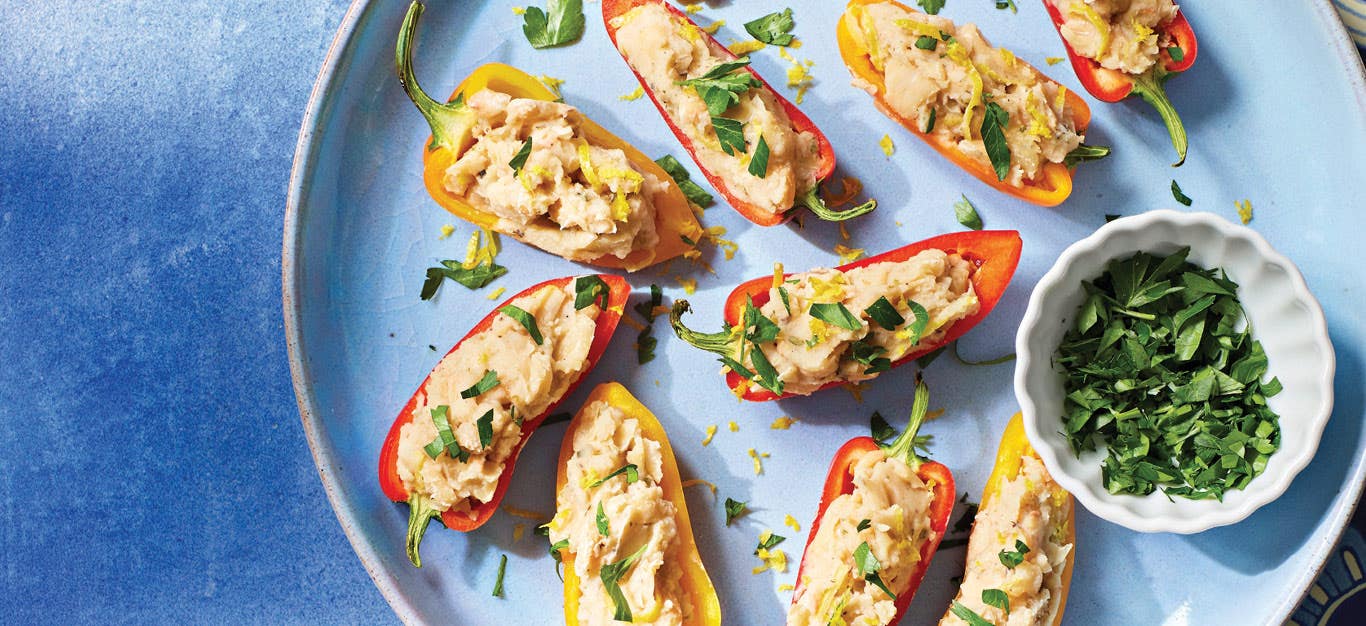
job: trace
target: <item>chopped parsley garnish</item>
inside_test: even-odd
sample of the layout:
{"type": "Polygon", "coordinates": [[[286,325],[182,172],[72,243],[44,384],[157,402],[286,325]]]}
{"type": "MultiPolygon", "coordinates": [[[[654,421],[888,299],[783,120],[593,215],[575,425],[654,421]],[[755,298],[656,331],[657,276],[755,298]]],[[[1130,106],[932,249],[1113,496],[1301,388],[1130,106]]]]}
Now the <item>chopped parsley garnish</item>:
{"type": "Polygon", "coordinates": [[[1172,60],[1178,63],[1182,62],[1184,59],[1184,50],[1178,46],[1169,46],[1167,49],[1169,55],[1172,60]]]}
{"type": "Polygon", "coordinates": [[[870,528],[872,523],[870,519],[863,519],[857,524],[856,529],[858,531],[862,531],[870,528]]]}
{"type": "Polygon", "coordinates": [[[778,290],[780,298],[784,306],[786,312],[790,315],[791,313],[790,300],[788,291],[783,286],[779,286],[778,290]]]}
{"type": "Polygon", "coordinates": [[[984,115],[980,130],[983,143],[998,180],[1003,181],[1010,172],[1011,152],[1003,130],[1009,125],[1009,114],[998,104],[994,102],[987,102],[984,108],[984,115]]]}
{"type": "Polygon", "coordinates": [[[585,29],[585,21],[582,0],[547,0],[547,11],[535,6],[527,6],[523,16],[524,22],[523,31],[529,43],[537,49],[562,45],[576,40],[581,37],[585,29]]]}
{"type": "Polygon", "coordinates": [[[603,477],[589,483],[588,488],[595,488],[600,486],[609,480],[617,476],[625,474],[627,485],[637,482],[639,479],[639,474],[638,467],[634,464],[626,464],[603,477]]]}
{"type": "Polygon", "coordinates": [[[744,514],[747,509],[747,503],[734,500],[731,498],[727,497],[724,503],[725,517],[725,523],[728,527],[738,517],[744,514]]]}
{"type": "Polygon", "coordinates": [[[500,308],[499,311],[518,322],[525,328],[533,340],[538,345],[543,345],[543,338],[538,328],[535,317],[526,311],[514,305],[509,304],[500,308]]]}
{"type": "Polygon", "coordinates": [[[775,368],[771,364],[762,350],[756,345],[750,354],[751,363],[754,367],[754,371],[759,378],[758,384],[765,389],[777,395],[782,395],[784,384],[775,368]]]}
{"type": "Polygon", "coordinates": [[[1018,11],[1014,0],[995,0],[995,8],[999,10],[1009,9],[1013,13],[1017,13],[1018,11]]]}
{"type": "Polygon", "coordinates": [[[501,554],[495,584],[492,593],[494,597],[504,598],[504,580],[508,558],[506,554],[501,554]]]}
{"type": "MultiPolygon", "coordinates": [[[[714,123],[728,109],[739,102],[739,96],[752,88],[760,87],[762,83],[751,73],[743,69],[751,62],[747,56],[735,60],[720,63],[702,75],[695,78],[675,82],[679,86],[692,87],[705,104],[714,123]]],[[[739,125],[734,120],[726,120],[739,125]]]]}
{"type": "Polygon", "coordinates": [[[1184,193],[1178,183],[1173,178],[1171,185],[1171,191],[1176,201],[1188,207],[1192,205],[1193,200],[1184,193]]]}
{"type": "Polygon", "coordinates": [[[810,306],[809,314],[813,317],[829,324],[852,331],[856,331],[862,328],[862,322],[841,303],[814,303],[810,306]]]}
{"type": "Polygon", "coordinates": [[[922,35],[917,38],[915,45],[916,48],[929,51],[934,51],[937,47],[939,40],[933,37],[922,35]]]}
{"type": "Polygon", "coordinates": [[[1054,358],[1064,372],[1063,431],[1075,453],[1106,446],[1102,476],[1109,493],[1145,495],[1160,489],[1168,495],[1197,499],[1221,499],[1227,490],[1243,488],[1263,470],[1280,443],[1279,417],[1266,404],[1266,399],[1281,390],[1277,379],[1262,383],[1269,365],[1261,344],[1253,338],[1236,295],[1238,286],[1221,271],[1201,268],[1187,262],[1188,247],[1164,257],[1143,253],[1111,261],[1100,278],[1082,283],[1087,295],[1054,358]]]}
{"type": "MultiPolygon", "coordinates": [[[[929,314],[923,306],[913,300],[907,299],[906,303],[914,316],[914,319],[909,326],[906,331],[912,346],[917,345],[923,337],[924,332],[928,326],[929,322],[929,314]]],[[[925,355],[930,359],[921,366],[922,368],[934,359],[929,355],[925,355]]]]}
{"type": "Polygon", "coordinates": [[[649,545],[645,543],[637,551],[619,561],[602,566],[600,573],[600,578],[609,596],[615,605],[613,620],[629,622],[633,620],[632,613],[625,597],[619,585],[619,580],[644,552],[649,545]]]}
{"type": "Polygon", "coordinates": [[[597,507],[595,520],[597,529],[600,535],[605,537],[610,536],[610,532],[609,521],[605,513],[602,503],[600,501],[597,507]]]}
{"type": "Polygon", "coordinates": [[[927,122],[926,127],[923,132],[926,134],[928,134],[932,132],[935,126],[937,114],[936,109],[931,108],[930,111],[927,122]]]}
{"type": "Polygon", "coordinates": [[[459,445],[449,423],[449,406],[441,405],[430,410],[431,417],[438,433],[438,438],[424,447],[424,452],[431,458],[435,459],[444,449],[452,459],[453,458],[466,463],[470,454],[459,445]]]}
{"type": "Polygon", "coordinates": [[[1010,604],[1008,595],[1002,590],[998,589],[983,589],[981,596],[983,603],[1009,613],[1010,609],[1010,604]]]}
{"type": "Polygon", "coordinates": [[[749,341],[755,343],[764,343],[774,341],[780,332],[778,325],[765,316],[758,308],[754,306],[750,296],[746,296],[746,303],[743,312],[743,319],[745,338],[749,341]]]}
{"type": "Polygon", "coordinates": [[[646,326],[638,336],[636,343],[636,347],[638,363],[642,365],[652,361],[655,357],[655,350],[658,343],[658,339],[652,336],[652,326],[646,326]]]}
{"type": "Polygon", "coordinates": [[[575,310],[581,310],[597,302],[601,308],[605,309],[609,300],[610,288],[602,278],[596,275],[577,276],[574,284],[575,292],[575,310]]]}
{"type": "Polygon", "coordinates": [[[1082,162],[1099,160],[1109,156],[1111,152],[1110,148],[1106,146],[1093,146],[1081,144],[1068,153],[1063,160],[1063,164],[1066,168],[1070,169],[1082,162]]]}
{"type": "Polygon", "coordinates": [[[984,225],[975,207],[965,194],[953,205],[957,221],[962,225],[972,230],[982,230],[984,225]]]}
{"type": "Polygon", "coordinates": [[[481,448],[487,448],[492,442],[493,435],[492,428],[492,423],[494,416],[494,410],[490,409],[476,421],[476,425],[481,445],[481,448]]]}
{"type": "Polygon", "coordinates": [[[651,361],[656,357],[654,351],[659,340],[651,335],[653,330],[652,324],[657,314],[657,308],[662,305],[662,290],[658,284],[650,284],[650,299],[635,304],[633,308],[645,320],[645,325],[639,335],[636,343],[638,363],[642,365],[651,361]]]}
{"type": "Polygon", "coordinates": [[[975,612],[966,606],[955,600],[951,604],[950,612],[969,624],[969,626],[994,626],[991,622],[985,619],[975,612]]]}
{"type": "Polygon", "coordinates": [[[764,137],[760,135],[759,140],[756,146],[747,169],[748,173],[761,179],[766,177],[770,153],[770,149],[764,137]]]}
{"type": "MultiPolygon", "coordinates": [[[[549,546],[549,553],[556,565],[556,572],[558,577],[563,580],[561,572],[562,559],[561,550],[567,549],[569,545],[569,539],[563,539],[549,546]]],[[[548,538],[548,529],[543,526],[537,528],[538,533],[543,530],[548,538]]]]}
{"type": "Polygon", "coordinates": [[[880,412],[874,411],[870,419],[870,426],[871,436],[877,443],[882,444],[896,437],[897,433],[880,414],[880,412]]]}
{"type": "Polygon", "coordinates": [[[757,555],[762,550],[769,550],[775,547],[785,541],[786,537],[765,531],[756,547],[754,554],[757,555]]]}
{"type": "Polygon", "coordinates": [[[713,116],[711,120],[719,142],[721,150],[730,156],[734,156],[737,150],[741,153],[746,153],[748,149],[743,132],[744,123],[731,119],[717,116],[713,116]]]}
{"type": "Polygon", "coordinates": [[[676,158],[671,155],[664,155],[655,161],[675,182],[688,200],[693,204],[704,208],[711,205],[714,201],[713,196],[707,192],[699,185],[691,179],[689,173],[676,158]]]}
{"type": "Polygon", "coordinates": [[[865,374],[875,374],[887,371],[891,368],[891,360],[880,355],[887,353],[885,349],[861,339],[850,344],[849,356],[856,362],[866,365],[865,374]]]}
{"type": "Polygon", "coordinates": [[[421,300],[430,300],[436,294],[444,279],[448,278],[470,289],[478,289],[488,285],[496,279],[506,274],[508,268],[491,262],[483,262],[467,269],[461,262],[453,260],[444,260],[441,267],[434,267],[426,269],[426,276],[420,294],[421,300]]]}
{"type": "Polygon", "coordinates": [[[945,0],[917,0],[917,5],[923,9],[928,14],[935,15],[945,6],[945,0]]]}
{"type": "Polygon", "coordinates": [[[788,8],[780,12],[775,12],[761,17],[752,21],[744,23],[744,29],[757,40],[769,45],[788,46],[793,42],[794,38],[790,33],[795,25],[792,8],[788,8]]]}
{"type": "Polygon", "coordinates": [[[486,392],[499,384],[497,372],[493,370],[488,370],[479,381],[472,386],[462,391],[459,396],[463,399],[467,399],[476,397],[486,392]]]}
{"type": "Polygon", "coordinates": [[[1023,562],[1025,556],[1031,549],[1021,540],[1017,539],[1015,543],[1015,550],[1011,551],[1003,549],[998,553],[998,557],[1001,563],[1008,569],[1012,570],[1023,562]]]}
{"type": "Polygon", "coordinates": [[[889,331],[894,330],[899,326],[905,322],[904,318],[896,309],[885,296],[877,300],[864,311],[870,319],[876,323],[885,330],[889,331]]]}
{"type": "Polygon", "coordinates": [[[880,561],[872,554],[869,544],[865,541],[856,548],[853,554],[857,573],[862,576],[868,582],[878,587],[894,600],[898,597],[891,591],[881,579],[878,573],[881,567],[880,561]]]}
{"type": "Polygon", "coordinates": [[[656,284],[650,284],[650,299],[640,302],[633,306],[633,310],[637,312],[645,321],[647,324],[652,323],[657,316],[657,308],[662,306],[663,298],[662,290],[660,286],[656,284]]]}
{"type": "Polygon", "coordinates": [[[533,138],[529,135],[526,140],[508,163],[508,165],[512,168],[514,175],[519,175],[524,167],[533,147],[533,138]]]}

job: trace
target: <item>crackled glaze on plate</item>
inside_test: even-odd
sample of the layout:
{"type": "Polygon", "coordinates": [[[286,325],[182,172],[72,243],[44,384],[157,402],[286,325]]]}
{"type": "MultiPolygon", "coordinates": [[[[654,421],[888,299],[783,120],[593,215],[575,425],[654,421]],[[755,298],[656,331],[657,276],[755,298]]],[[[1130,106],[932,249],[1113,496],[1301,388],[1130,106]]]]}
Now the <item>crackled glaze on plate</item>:
{"type": "MultiPolygon", "coordinates": [[[[1167,86],[1192,135],[1191,157],[1183,168],[1171,169],[1170,145],[1159,121],[1142,103],[1097,104],[1089,142],[1115,146],[1113,158],[1081,168],[1071,200],[1054,210],[1006,199],[946,162],[876,110],[866,95],[852,88],[834,47],[833,28],[843,3],[795,1],[799,59],[812,59],[817,82],[802,107],[831,137],[844,174],[858,176],[883,206],[849,225],[851,244],[874,253],[958,228],[951,206],[964,192],[975,202],[988,228],[1018,228],[1026,241],[1019,272],[996,311],[961,341],[964,357],[984,360],[1009,352],[1031,288],[1066,246],[1098,229],[1107,213],[1129,214],[1174,205],[1168,187],[1175,176],[1199,209],[1234,216],[1233,202],[1248,197],[1257,209],[1253,226],[1299,265],[1324,307],[1339,359],[1336,408],[1316,457],[1281,498],[1240,523],[1190,536],[1136,533],[1081,512],[1076,573],[1067,611],[1069,624],[1158,624],[1171,617],[1195,623],[1280,623],[1308,586],[1355,504],[1362,475],[1362,356],[1366,327],[1359,306],[1366,270],[1342,257],[1359,251],[1359,199],[1366,196],[1366,121],[1360,63],[1326,1],[1262,2],[1254,12],[1194,2],[1185,7],[1201,38],[1201,60],[1167,86]],[[1267,41],[1315,42],[1267,54],[1267,41]],[[890,159],[877,146],[884,133],[897,145],[890,159]]],[[[329,496],[363,563],[402,620],[414,623],[553,623],[560,619],[561,588],[540,537],[513,540],[514,524],[530,522],[500,512],[486,527],[465,536],[434,527],[424,540],[424,569],[412,569],[401,551],[407,510],[384,499],[375,480],[376,451],[395,413],[438,359],[494,303],[450,283],[433,303],[417,300],[424,269],[440,259],[461,258],[471,228],[438,208],[421,188],[419,149],[428,131],[393,77],[393,43],[406,2],[354,4],[321,75],[300,135],[284,241],[285,310],[292,367],[305,428],[329,496]],[[505,600],[489,596],[500,554],[509,554],[505,600]],[[452,239],[438,240],[441,224],[458,228],[452,239]]],[[[766,624],[780,621],[794,573],[752,575],[754,541],[766,527],[791,538],[785,545],[794,564],[806,535],[781,524],[789,513],[808,529],[829,457],[847,438],[865,433],[874,408],[901,424],[910,405],[913,365],[885,374],[857,399],[841,389],[779,403],[739,404],[727,391],[712,357],[676,342],[659,320],[657,359],[636,365],[633,330],[625,325],[599,367],[566,406],[576,406],[595,382],[618,379],[655,412],[670,433],[684,476],[711,479],[724,497],[750,501],[751,514],[726,528],[720,504],[701,486],[688,491],[695,532],[729,624],[766,624]],[[772,454],[756,478],[746,449],[772,454]],[[799,419],[789,431],[768,428],[781,415],[799,419]],[[722,426],[711,446],[700,445],[707,424],[722,426]]],[[[480,63],[496,60],[564,79],[564,96],[597,121],[653,156],[673,152],[700,178],[648,101],[622,101],[637,85],[606,39],[594,3],[586,3],[588,30],[582,42],[539,52],[527,46],[509,4],[431,3],[416,52],[419,78],[431,92],[444,94],[480,63]]],[[[706,211],[705,224],[725,226],[741,248],[733,261],[711,253],[715,275],[681,265],[629,277],[638,290],[657,281],[671,298],[683,295],[675,275],[698,279],[692,324],[713,329],[729,287],[783,262],[789,272],[836,263],[837,228],[813,221],[763,230],[720,204],[706,211]]],[[[953,469],[960,489],[978,499],[1000,430],[1017,407],[1010,385],[1013,364],[970,368],[945,355],[926,370],[933,406],[947,411],[923,429],[936,437],[933,456],[953,469]]],[[[947,4],[944,16],[979,23],[990,37],[1074,89],[1080,87],[1066,65],[1045,65],[1063,50],[1039,3],[1019,1],[1019,14],[961,0],[947,4]]],[[[550,426],[532,437],[505,504],[549,514],[553,507],[553,459],[564,426],[550,426]]],[[[964,557],[960,548],[939,553],[905,623],[930,623],[944,612],[964,557]]],[[[584,269],[505,239],[508,274],[494,285],[510,290],[584,269]]],[[[763,12],[742,2],[702,10],[699,20],[725,19],[721,41],[742,38],[741,24],[763,12]]],[[[779,84],[788,64],[769,49],[755,55],[756,69],[779,84]]]]}

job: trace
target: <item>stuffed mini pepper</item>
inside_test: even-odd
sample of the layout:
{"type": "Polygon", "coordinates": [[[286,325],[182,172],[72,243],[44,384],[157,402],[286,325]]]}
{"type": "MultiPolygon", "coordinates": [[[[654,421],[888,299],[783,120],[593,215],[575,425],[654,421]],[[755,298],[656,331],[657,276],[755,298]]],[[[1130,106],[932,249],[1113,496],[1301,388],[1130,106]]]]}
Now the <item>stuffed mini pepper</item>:
{"type": "Polygon", "coordinates": [[[602,0],[603,16],[609,36],[663,117],[712,185],[746,218],[764,227],[779,224],[793,216],[795,207],[805,207],[824,220],[844,220],[867,213],[877,206],[873,201],[845,211],[833,211],[820,199],[819,188],[836,167],[833,145],[807,116],[775,91],[750,67],[748,58],[737,57],[678,10],[662,0],[602,0]]]}
{"type": "Polygon", "coordinates": [[[779,267],[773,276],[752,280],[738,286],[726,300],[724,332],[704,334],[685,327],[680,317],[691,307],[685,299],[675,302],[670,320],[676,335],[694,346],[720,355],[732,393],[747,400],[768,400],[791,395],[807,395],[831,386],[861,382],[955,340],[987,315],[1005,291],[1020,257],[1021,241],[1016,231],[971,231],[943,235],[837,268],[819,269],[799,274],[783,274],[779,267]]]}
{"type": "Polygon", "coordinates": [[[576,108],[558,101],[556,95],[531,76],[515,68],[497,63],[481,66],[458,86],[449,103],[437,103],[418,87],[412,64],[413,39],[422,4],[412,3],[396,48],[396,62],[404,89],[431,126],[432,135],[424,153],[424,181],[430,195],[444,208],[476,225],[497,231],[566,259],[607,267],[634,270],[681,255],[700,237],[701,230],[679,186],[663,169],[637,150],[588,119],[576,108]]]}
{"type": "Polygon", "coordinates": [[[605,350],[620,318],[630,288],[620,276],[592,275],[547,281],[517,294],[482,320],[442,358],[399,413],[380,451],[379,476],[384,493],[392,500],[409,504],[407,554],[413,564],[420,567],[419,545],[431,520],[439,518],[447,528],[468,532],[488,521],[505,494],[520,450],[535,429],[593,366],[605,350]]]}
{"type": "Polygon", "coordinates": [[[557,482],[557,514],[547,526],[553,550],[559,553],[564,564],[565,616],[567,625],[595,625],[617,622],[664,625],[719,626],[721,619],[718,597],[701,560],[692,533],[677,464],[665,432],[656,418],[619,383],[606,383],[596,387],[570,425],[560,448],[557,482]]]}
{"type": "Polygon", "coordinates": [[[836,26],[841,55],[854,77],[853,84],[871,94],[877,107],[970,174],[1003,192],[1038,205],[1054,206],[1066,199],[1072,190],[1071,170],[1079,161],[1104,157],[1110,149],[1083,144],[1091,113],[1082,99],[1003,48],[992,47],[974,24],[956,25],[946,18],[922,13],[893,0],[852,0],[836,26]]]}
{"type": "Polygon", "coordinates": [[[896,623],[905,614],[943,537],[955,501],[954,480],[947,467],[916,455],[917,432],[928,407],[928,389],[917,379],[912,415],[906,429],[890,446],[880,446],[870,437],[859,437],[845,444],[835,455],[803,556],[786,621],[787,626],[827,626],[831,624],[882,626],[896,623]]]}
{"type": "Polygon", "coordinates": [[[1117,102],[1131,95],[1138,95],[1156,109],[1167,128],[1179,158],[1175,165],[1181,165],[1187,156],[1188,140],[1183,123],[1165,92],[1164,84],[1171,76],[1189,69],[1194,62],[1198,52],[1197,40],[1189,23],[1172,0],[1043,0],[1048,12],[1064,43],[1078,78],[1093,96],[1107,102],[1117,102]]]}
{"type": "Polygon", "coordinates": [[[1072,496],[1054,482],[1026,438],[1019,413],[1015,414],[1003,434],[993,471],[988,480],[969,540],[965,572],[958,595],[941,621],[940,626],[978,626],[982,624],[1058,626],[1061,622],[1071,576],[1074,557],[1075,531],[1072,496]]]}

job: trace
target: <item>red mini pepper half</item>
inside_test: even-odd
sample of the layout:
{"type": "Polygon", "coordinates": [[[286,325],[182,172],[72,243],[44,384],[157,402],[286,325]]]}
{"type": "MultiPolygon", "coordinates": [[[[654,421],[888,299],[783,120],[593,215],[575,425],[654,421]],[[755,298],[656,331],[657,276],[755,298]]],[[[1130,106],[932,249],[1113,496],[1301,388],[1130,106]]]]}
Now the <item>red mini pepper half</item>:
{"type": "MultiPolygon", "coordinates": [[[[435,511],[421,495],[409,494],[398,473],[398,446],[402,427],[414,419],[419,397],[424,395],[430,378],[430,374],[417,389],[395,419],[381,448],[378,469],[380,486],[391,501],[408,503],[410,510],[406,552],[415,566],[421,566],[418,550],[423,535],[432,519],[438,517],[447,528],[463,532],[474,530],[489,520],[501,502],[509,485],[518,456],[533,432],[560,403],[571,394],[604,353],[620,319],[630,291],[630,285],[620,276],[598,274],[598,278],[608,285],[607,306],[598,314],[593,338],[581,376],[565,390],[564,394],[539,415],[523,420],[521,438],[506,461],[492,499],[472,508],[469,515],[449,511],[443,512],[435,511]]],[[[575,277],[563,277],[533,285],[500,304],[472,328],[447,354],[453,352],[467,339],[489,329],[501,309],[515,300],[548,287],[562,288],[574,281],[575,277]]]]}
{"type": "Polygon", "coordinates": [[[1185,71],[1193,65],[1198,54],[1198,42],[1191,26],[1181,11],[1159,31],[1161,39],[1173,42],[1170,46],[1159,50],[1159,62],[1144,74],[1136,75],[1102,67],[1096,60],[1077,54],[1061,32],[1065,19],[1053,0],[1042,0],[1062,40],[1072,66],[1080,81],[1090,94],[1104,102],[1116,102],[1136,94],[1156,109],[1168,129],[1173,145],[1179,154],[1178,166],[1185,162],[1188,146],[1188,138],[1182,122],[1164,89],[1165,82],[1174,75],[1185,71]],[[1178,49],[1179,60],[1172,57],[1171,48],[1178,49]]]}
{"type": "Polygon", "coordinates": [[[916,436],[926,414],[928,405],[928,388],[917,376],[916,388],[910,420],[904,432],[888,446],[882,446],[870,437],[858,437],[847,442],[836,453],[827,476],[815,518],[811,526],[796,579],[793,603],[803,594],[805,583],[804,571],[812,542],[817,535],[829,506],[839,496],[854,493],[853,468],[862,456],[882,449],[890,457],[902,459],[911,466],[919,478],[934,492],[928,514],[931,532],[920,547],[920,559],[903,589],[895,589],[897,614],[888,624],[899,623],[909,606],[945,533],[955,502],[955,485],[951,471],[943,464],[920,457],[915,451],[916,436]]]}
{"type": "MultiPolygon", "coordinates": [[[[938,349],[962,336],[988,315],[1003,295],[1017,267],[1022,250],[1022,242],[1018,231],[985,231],[950,232],[835,268],[844,272],[876,263],[904,261],[925,250],[936,249],[958,254],[973,263],[976,268],[971,279],[979,302],[979,312],[959,320],[949,327],[941,341],[919,345],[892,364],[892,368],[938,349]]],[[[742,282],[728,296],[724,310],[725,328],[733,328],[743,323],[743,313],[748,300],[756,307],[762,307],[769,299],[769,291],[774,279],[771,275],[742,282]]],[[[683,326],[680,315],[690,310],[687,300],[679,300],[674,304],[671,314],[671,325],[678,336],[696,347],[719,353],[732,347],[737,335],[727,332],[708,334],[698,333],[683,326]]],[[[768,401],[792,396],[786,392],[780,396],[754,385],[734,371],[726,371],[726,385],[742,399],[753,401],[768,401]]],[[[842,381],[831,381],[821,389],[846,384],[842,381]]]]}
{"type": "MultiPolygon", "coordinates": [[[[815,176],[816,184],[796,197],[794,206],[805,206],[822,220],[842,221],[871,212],[877,205],[872,201],[844,211],[836,211],[828,207],[819,196],[819,189],[822,182],[829,178],[835,168],[836,160],[832,144],[816,125],[797,107],[777,92],[751,67],[747,66],[742,69],[751,74],[784,110],[794,128],[799,131],[812,133],[818,139],[819,159],[815,176]]],[[[731,189],[727,181],[707,168],[696,156],[693,142],[666,110],[639,72],[631,67],[633,73],[672,131],[713,187],[745,218],[761,226],[774,226],[791,219],[795,212],[790,210],[773,213],[739,199],[731,189]]],[[[711,35],[696,25],[687,15],[663,0],[602,0],[602,11],[606,30],[614,45],[621,51],[616,39],[618,29],[612,21],[643,5],[656,4],[661,6],[677,19],[690,25],[731,60],[739,59],[711,35]]]]}

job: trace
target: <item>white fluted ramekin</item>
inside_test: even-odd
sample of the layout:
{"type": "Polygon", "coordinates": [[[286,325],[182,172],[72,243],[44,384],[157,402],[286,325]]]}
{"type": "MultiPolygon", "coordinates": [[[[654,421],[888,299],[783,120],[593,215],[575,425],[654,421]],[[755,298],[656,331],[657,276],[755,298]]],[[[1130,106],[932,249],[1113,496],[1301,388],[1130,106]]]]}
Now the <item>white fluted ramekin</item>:
{"type": "Polygon", "coordinates": [[[1253,230],[1212,214],[1160,210],[1115,220],[1067,248],[1034,289],[1016,339],[1017,361],[1014,383],[1028,437],[1054,479],[1091,512],[1104,519],[1137,531],[1191,533],[1238,522],[1282,494],[1314,455],[1332,408],[1335,359],[1322,311],[1297,268],[1253,230]],[[1168,499],[1160,490],[1147,496],[1110,495],[1101,479],[1104,448],[1075,457],[1062,433],[1063,379],[1052,358],[1084,298],[1082,281],[1098,278],[1109,261],[1143,251],[1162,255],[1190,246],[1189,260],[1202,267],[1224,269],[1239,286],[1238,296],[1255,334],[1268,355],[1268,376],[1277,376],[1285,389],[1267,402],[1280,417],[1281,448],[1271,456],[1264,473],[1253,479],[1244,490],[1227,491],[1223,500],[1168,499]]]}

